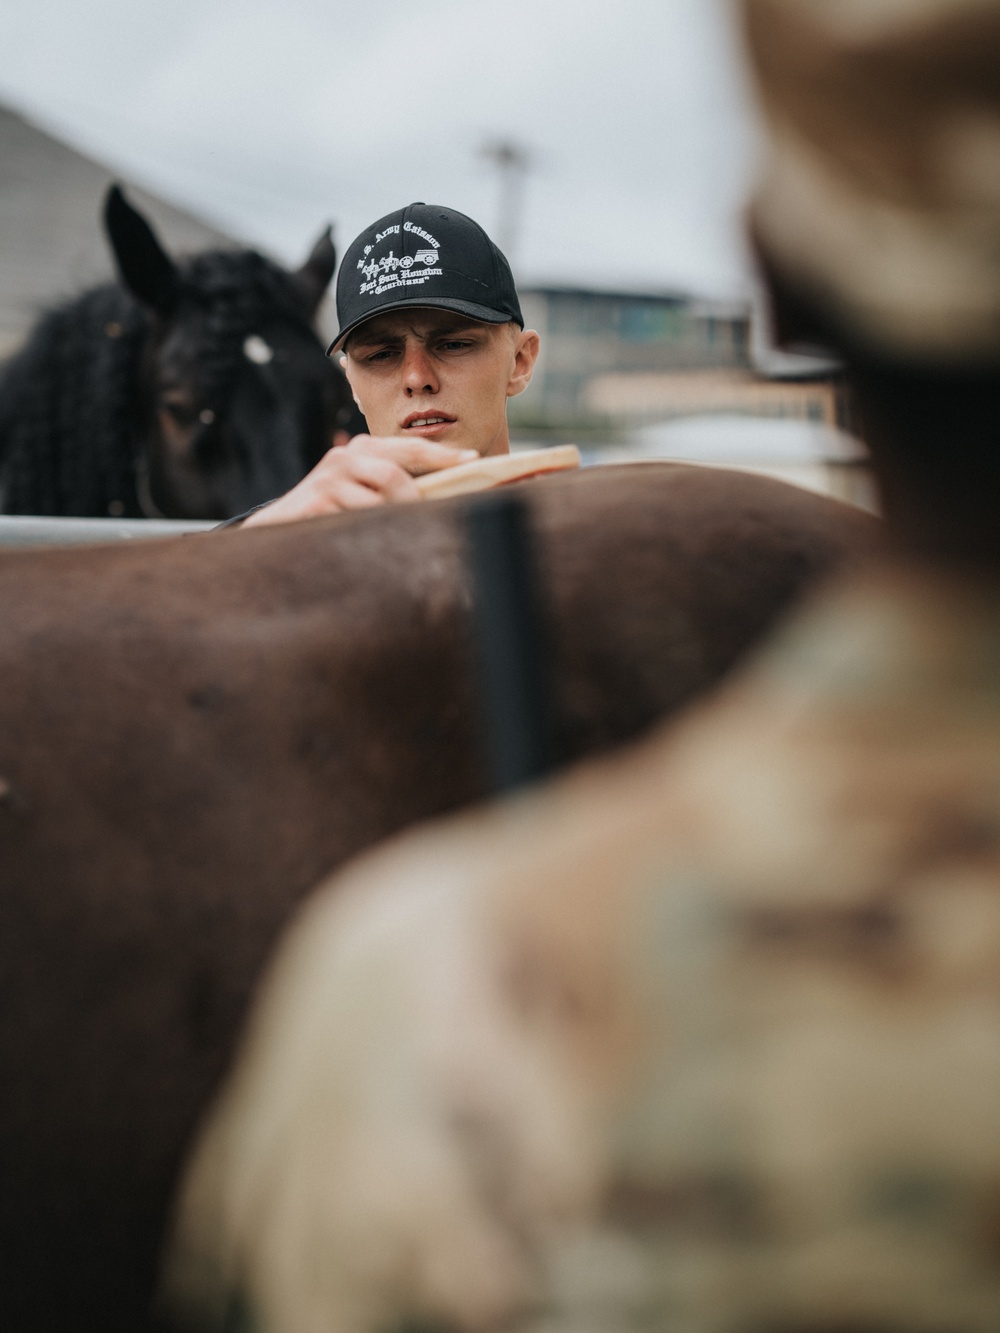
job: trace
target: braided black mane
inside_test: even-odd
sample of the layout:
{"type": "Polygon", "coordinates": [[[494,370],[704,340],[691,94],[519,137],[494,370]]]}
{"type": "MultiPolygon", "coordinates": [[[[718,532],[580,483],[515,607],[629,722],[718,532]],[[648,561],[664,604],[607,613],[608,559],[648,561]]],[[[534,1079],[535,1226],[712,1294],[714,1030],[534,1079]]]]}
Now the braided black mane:
{"type": "Polygon", "coordinates": [[[137,399],[139,365],[150,319],[139,303],[114,284],[94,289],[42,318],[24,348],[0,370],[0,494],[4,513],[82,515],[108,512],[108,506],[117,500],[124,514],[139,515],[134,469],[139,437],[140,406],[137,399]]]}
{"type": "MultiPolygon", "coordinates": [[[[93,289],[42,317],[23,349],[0,368],[0,510],[17,514],[141,516],[135,473],[150,405],[142,401],[142,363],[154,318],[146,307],[117,283],[93,289]]],[[[190,349],[205,400],[223,412],[243,357],[245,339],[278,319],[301,326],[315,340],[302,290],[293,276],[252,251],[203,253],[178,266],[178,317],[195,309],[200,315],[198,344],[190,349]]]]}

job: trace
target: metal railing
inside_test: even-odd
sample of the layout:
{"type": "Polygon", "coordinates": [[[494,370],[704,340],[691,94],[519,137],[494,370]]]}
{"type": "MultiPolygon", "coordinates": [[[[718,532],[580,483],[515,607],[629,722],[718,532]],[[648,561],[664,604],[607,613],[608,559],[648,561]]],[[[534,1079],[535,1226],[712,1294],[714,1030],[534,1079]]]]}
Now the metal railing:
{"type": "Polygon", "coordinates": [[[22,516],[0,516],[0,546],[34,546],[112,543],[122,540],[161,538],[209,530],[216,526],[215,522],[159,519],[67,518],[22,516]]]}

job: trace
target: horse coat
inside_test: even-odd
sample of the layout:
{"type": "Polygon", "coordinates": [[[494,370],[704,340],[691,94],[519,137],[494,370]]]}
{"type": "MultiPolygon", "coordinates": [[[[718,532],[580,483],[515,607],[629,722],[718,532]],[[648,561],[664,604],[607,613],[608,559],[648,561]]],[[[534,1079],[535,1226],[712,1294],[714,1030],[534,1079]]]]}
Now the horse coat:
{"type": "MultiPolygon", "coordinates": [[[[292,908],[330,869],[399,828],[482,796],[484,783],[467,628],[469,597],[462,547],[466,499],[284,526],[104,549],[15,552],[0,557],[0,865],[0,1082],[0,1322],[13,1329],[137,1329],[146,1317],[171,1189],[195,1124],[227,1066],[255,978],[292,908]]],[[[556,740],[564,761],[626,740],[712,684],[808,583],[870,539],[872,520],[843,506],[760,477],[666,464],[595,470],[525,486],[539,543],[554,677],[556,740]]]]}

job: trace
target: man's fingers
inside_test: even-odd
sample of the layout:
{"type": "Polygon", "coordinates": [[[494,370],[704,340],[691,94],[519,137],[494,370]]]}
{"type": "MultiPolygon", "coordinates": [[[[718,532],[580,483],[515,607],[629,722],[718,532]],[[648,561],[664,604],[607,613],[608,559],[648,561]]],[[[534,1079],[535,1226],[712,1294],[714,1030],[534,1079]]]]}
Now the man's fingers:
{"type": "Polygon", "coordinates": [[[358,436],[348,445],[331,448],[311,472],[288,493],[246,520],[246,526],[261,526],[389,503],[406,503],[421,500],[422,496],[413,479],[414,475],[435,471],[478,457],[474,451],[458,451],[429,441],[419,440],[409,441],[380,437],[358,436]]]}
{"type": "Polygon", "coordinates": [[[355,509],[369,508],[384,503],[404,503],[420,500],[422,496],[411,475],[397,463],[371,452],[355,451],[346,446],[330,450],[309,474],[288,493],[246,520],[246,526],[262,526],[355,509]]]}
{"type": "MultiPolygon", "coordinates": [[[[374,507],[385,503],[384,495],[370,486],[344,478],[340,480],[332,497],[334,504],[328,512],[346,511],[374,507]]],[[[317,510],[317,513],[325,511],[317,510]]]]}
{"type": "Polygon", "coordinates": [[[396,461],[370,453],[357,452],[345,459],[345,480],[369,487],[390,502],[398,503],[422,498],[412,476],[396,461]]]}
{"type": "Polygon", "coordinates": [[[479,456],[475,450],[461,450],[419,438],[408,440],[404,438],[359,436],[354,439],[348,447],[350,451],[370,456],[375,455],[393,462],[413,476],[420,475],[471,461],[479,456]]]}

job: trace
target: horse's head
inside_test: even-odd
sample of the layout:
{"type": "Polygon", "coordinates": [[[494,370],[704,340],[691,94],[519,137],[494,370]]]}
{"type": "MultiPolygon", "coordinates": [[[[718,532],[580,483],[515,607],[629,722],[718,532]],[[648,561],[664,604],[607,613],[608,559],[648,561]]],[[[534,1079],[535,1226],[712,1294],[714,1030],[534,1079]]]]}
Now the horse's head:
{"type": "Polygon", "coordinates": [[[149,514],[210,519],[230,517],[283,493],[298,481],[334,442],[335,431],[350,411],[351,398],[342,374],[325,355],[311,322],[335,268],[336,256],[328,228],[300,270],[289,274],[253,251],[209,252],[175,265],[145,218],[128,203],[118,187],[111,187],[105,203],[105,223],[123,285],[149,311],[150,329],[140,384],[143,437],[137,464],[140,501],[149,514]]]}

